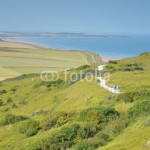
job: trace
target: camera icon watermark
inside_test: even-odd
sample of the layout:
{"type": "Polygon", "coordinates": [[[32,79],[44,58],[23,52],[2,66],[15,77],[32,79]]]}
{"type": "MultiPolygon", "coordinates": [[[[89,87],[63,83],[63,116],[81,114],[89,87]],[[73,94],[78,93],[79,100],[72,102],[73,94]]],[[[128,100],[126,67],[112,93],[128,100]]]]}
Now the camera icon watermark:
{"type": "Polygon", "coordinates": [[[57,81],[60,77],[59,73],[56,71],[45,71],[41,72],[40,76],[41,80],[46,82],[53,81],[57,81]]]}

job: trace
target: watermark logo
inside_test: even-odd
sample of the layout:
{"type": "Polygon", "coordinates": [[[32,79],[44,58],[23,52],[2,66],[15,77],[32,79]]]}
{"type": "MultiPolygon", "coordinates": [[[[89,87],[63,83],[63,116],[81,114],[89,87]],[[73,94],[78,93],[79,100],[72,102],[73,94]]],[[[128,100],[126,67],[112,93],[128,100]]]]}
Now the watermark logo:
{"type": "MultiPolygon", "coordinates": [[[[80,72],[76,73],[74,72],[70,73],[69,70],[71,69],[65,69],[62,73],[61,71],[61,75],[63,72],[64,76],[64,80],[67,81],[68,79],[72,82],[82,81],[84,80],[90,82],[96,80],[100,77],[102,77],[106,82],[109,81],[110,81],[110,74],[108,72],[104,73],[101,72],[96,69],[95,70],[91,70],[84,72],[86,71],[80,70],[80,72]]],[[[40,76],[41,80],[47,82],[52,81],[56,81],[60,79],[60,72],[54,71],[45,71],[41,72],[40,76]]]]}

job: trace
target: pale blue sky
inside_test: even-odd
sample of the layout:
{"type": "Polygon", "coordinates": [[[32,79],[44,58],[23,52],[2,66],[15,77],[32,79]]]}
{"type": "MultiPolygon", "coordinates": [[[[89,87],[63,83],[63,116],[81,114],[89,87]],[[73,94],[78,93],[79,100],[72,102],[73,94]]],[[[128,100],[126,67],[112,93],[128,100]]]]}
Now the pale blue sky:
{"type": "Polygon", "coordinates": [[[80,32],[84,33],[111,34],[150,34],[150,0],[0,0],[0,31],[13,31],[36,32],[80,32]]]}

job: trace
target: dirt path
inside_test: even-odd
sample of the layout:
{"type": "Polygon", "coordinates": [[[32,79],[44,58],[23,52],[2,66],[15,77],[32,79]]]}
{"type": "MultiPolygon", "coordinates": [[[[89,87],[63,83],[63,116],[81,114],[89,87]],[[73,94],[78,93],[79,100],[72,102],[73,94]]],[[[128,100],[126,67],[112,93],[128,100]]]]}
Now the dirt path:
{"type": "MultiPolygon", "coordinates": [[[[101,77],[96,78],[99,80],[99,86],[100,86],[113,93],[118,94],[122,93],[122,91],[121,93],[119,89],[115,89],[111,87],[110,88],[107,84],[106,86],[106,80],[101,77]]],[[[102,65],[98,66],[98,71],[102,71],[104,69],[105,65],[102,65]]]]}

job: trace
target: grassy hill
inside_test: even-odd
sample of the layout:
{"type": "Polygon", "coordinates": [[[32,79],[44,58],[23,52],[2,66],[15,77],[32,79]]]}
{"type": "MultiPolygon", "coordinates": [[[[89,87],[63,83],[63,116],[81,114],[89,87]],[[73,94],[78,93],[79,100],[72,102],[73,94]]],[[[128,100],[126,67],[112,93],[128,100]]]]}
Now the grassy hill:
{"type": "Polygon", "coordinates": [[[150,139],[150,117],[149,119],[150,109],[150,53],[146,53],[133,58],[129,58],[117,61],[111,61],[107,63],[104,72],[110,72],[110,80],[108,83],[111,87],[115,84],[120,86],[123,93],[118,95],[113,94],[98,86],[96,78],[90,81],[86,81],[92,77],[94,77],[94,70],[98,67],[95,65],[84,65],[75,69],[68,70],[67,80],[65,80],[63,72],[60,72],[60,79],[55,82],[47,82],[41,81],[39,75],[23,75],[13,79],[0,82],[0,149],[29,150],[58,150],[62,149],[79,150],[92,150],[96,149],[103,150],[148,150],[149,148],[146,144],[150,139]],[[72,82],[69,77],[74,78],[73,73],[77,73],[77,81],[72,82]],[[83,78],[80,77],[80,70],[84,71],[82,72],[83,78]],[[89,73],[93,74],[90,77],[89,73]]]}
{"type": "Polygon", "coordinates": [[[70,68],[75,68],[85,64],[91,64],[96,63],[100,61],[100,57],[96,54],[88,52],[78,51],[71,51],[59,50],[49,49],[43,48],[28,44],[18,43],[12,42],[0,41],[0,77],[1,79],[9,77],[17,76],[22,74],[35,73],[39,73],[46,70],[54,70],[59,71],[70,68]]]}
{"type": "Polygon", "coordinates": [[[101,148],[98,149],[101,150],[129,150],[127,149],[136,150],[149,150],[150,148],[146,146],[146,142],[150,140],[150,115],[149,117],[150,112],[148,107],[150,107],[150,53],[144,53],[139,56],[131,58],[124,59],[116,62],[111,62],[106,66],[106,70],[111,72],[111,78],[109,82],[110,87],[111,85],[117,84],[121,86],[124,93],[119,96],[116,98],[117,102],[114,107],[125,115],[132,107],[132,112],[133,114],[136,110],[136,115],[132,118],[131,123],[112,141],[105,146],[101,148]],[[143,107],[144,105],[144,101],[148,101],[147,106],[143,107]],[[145,108],[147,107],[148,109],[145,108]],[[147,110],[147,115],[146,113],[147,110]]]}

